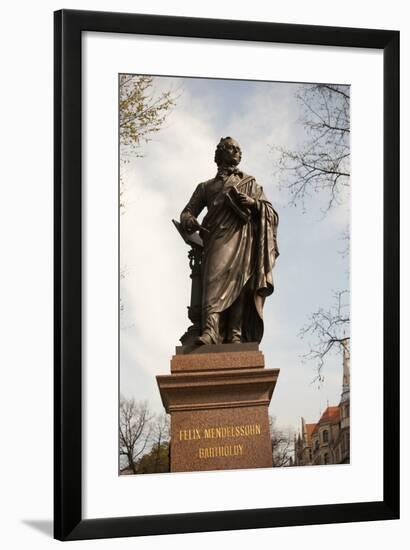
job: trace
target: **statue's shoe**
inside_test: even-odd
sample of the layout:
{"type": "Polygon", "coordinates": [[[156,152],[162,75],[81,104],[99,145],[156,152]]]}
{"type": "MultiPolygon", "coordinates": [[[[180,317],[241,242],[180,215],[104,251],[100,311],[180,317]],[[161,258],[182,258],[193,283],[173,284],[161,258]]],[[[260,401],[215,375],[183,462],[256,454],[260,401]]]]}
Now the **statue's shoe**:
{"type": "Polygon", "coordinates": [[[227,340],[227,343],[232,344],[240,344],[242,343],[241,336],[239,335],[235,335],[231,337],[227,340]]]}
{"type": "Polygon", "coordinates": [[[211,338],[208,334],[204,333],[196,339],[196,344],[201,345],[209,345],[213,343],[211,338]]]}

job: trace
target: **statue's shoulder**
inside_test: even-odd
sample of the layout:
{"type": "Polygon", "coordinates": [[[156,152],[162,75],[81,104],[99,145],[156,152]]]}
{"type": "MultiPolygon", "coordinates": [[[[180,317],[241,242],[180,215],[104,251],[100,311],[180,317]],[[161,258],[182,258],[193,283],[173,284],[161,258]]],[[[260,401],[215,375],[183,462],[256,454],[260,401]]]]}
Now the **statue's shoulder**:
{"type": "Polygon", "coordinates": [[[246,186],[249,184],[252,188],[256,188],[257,189],[260,187],[256,181],[256,179],[254,176],[241,172],[241,179],[240,184],[241,186],[245,185],[246,186]]]}
{"type": "Polygon", "coordinates": [[[205,189],[210,186],[214,182],[215,178],[213,176],[213,178],[206,180],[200,183],[199,186],[200,186],[205,189]]]}
{"type": "Polygon", "coordinates": [[[203,196],[209,186],[214,180],[214,178],[212,178],[212,179],[204,181],[201,182],[196,185],[194,193],[194,196],[203,196]]]}
{"type": "Polygon", "coordinates": [[[251,194],[260,198],[266,199],[263,188],[263,186],[259,184],[254,176],[242,172],[241,177],[241,181],[239,185],[242,189],[246,190],[246,192],[251,194]]]}
{"type": "Polygon", "coordinates": [[[255,177],[246,173],[242,171],[241,172],[241,180],[242,182],[255,180],[255,177]]]}
{"type": "Polygon", "coordinates": [[[203,181],[198,184],[196,188],[197,192],[201,194],[201,196],[206,197],[215,179],[216,178],[211,178],[211,179],[203,181]]]}

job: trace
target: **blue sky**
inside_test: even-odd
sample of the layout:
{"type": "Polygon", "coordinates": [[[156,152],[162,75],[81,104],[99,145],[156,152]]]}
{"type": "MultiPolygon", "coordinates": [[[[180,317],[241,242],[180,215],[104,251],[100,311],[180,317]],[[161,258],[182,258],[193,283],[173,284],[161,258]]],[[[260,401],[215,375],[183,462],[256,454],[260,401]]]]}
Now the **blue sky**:
{"type": "Polygon", "coordinates": [[[341,394],[342,365],[341,356],[329,357],[324,371],[325,381],[319,386],[311,383],[315,376],[315,363],[302,363],[301,357],[309,350],[309,342],[299,338],[299,331],[306,324],[309,314],[321,307],[330,308],[333,302],[333,292],[349,287],[348,268],[349,258],[340,254],[345,245],[340,236],[349,223],[349,197],[323,217],[323,197],[316,195],[307,200],[305,209],[289,206],[289,197],[274,169],[275,153],[273,146],[297,147],[307,138],[300,120],[300,106],[295,96],[300,84],[205,79],[186,79],[158,77],[154,81],[157,93],[171,88],[178,96],[177,104],[163,127],[143,149],[144,157],[132,159],[123,168],[125,210],[121,217],[121,268],[125,275],[121,282],[122,303],[120,345],[120,389],[125,396],[149,401],[153,409],[160,412],[162,407],[154,375],[169,373],[169,362],[179,338],[189,324],[186,315],[190,289],[187,248],[171,224],[171,218],[177,218],[198,183],[214,176],[217,170],[213,160],[215,147],[221,137],[230,135],[240,143],[242,150],[241,169],[256,178],[279,213],[280,219],[278,238],[280,253],[274,272],[275,292],[265,303],[265,334],[260,347],[264,353],[266,366],[281,370],[269,412],[276,417],[278,425],[284,428],[299,429],[301,415],[309,422],[316,421],[327,404],[337,404],[341,394]]]}

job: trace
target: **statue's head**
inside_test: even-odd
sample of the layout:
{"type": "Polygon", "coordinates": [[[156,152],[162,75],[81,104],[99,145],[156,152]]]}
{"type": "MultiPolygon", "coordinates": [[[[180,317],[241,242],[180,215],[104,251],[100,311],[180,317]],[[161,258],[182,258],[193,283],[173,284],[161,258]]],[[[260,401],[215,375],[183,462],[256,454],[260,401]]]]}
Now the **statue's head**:
{"type": "Polygon", "coordinates": [[[242,154],[238,142],[234,139],[228,136],[229,137],[221,138],[221,139],[217,146],[214,159],[217,165],[219,166],[223,165],[232,166],[232,165],[236,166],[240,163],[242,154]]]}

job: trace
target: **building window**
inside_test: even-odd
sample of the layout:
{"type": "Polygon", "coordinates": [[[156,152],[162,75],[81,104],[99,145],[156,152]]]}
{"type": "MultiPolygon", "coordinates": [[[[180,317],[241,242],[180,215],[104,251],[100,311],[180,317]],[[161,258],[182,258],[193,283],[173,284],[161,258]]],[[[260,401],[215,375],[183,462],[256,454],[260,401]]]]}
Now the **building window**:
{"type": "Polygon", "coordinates": [[[324,457],[324,462],[325,466],[327,464],[329,464],[329,460],[328,453],[325,453],[323,459],[324,457]]]}
{"type": "Polygon", "coordinates": [[[318,451],[319,449],[319,442],[317,439],[315,442],[315,451],[318,451]]]}
{"type": "Polygon", "coordinates": [[[322,439],[324,443],[327,443],[329,438],[329,434],[327,430],[324,430],[322,435],[322,439]]]}

